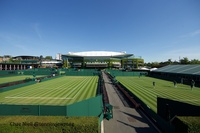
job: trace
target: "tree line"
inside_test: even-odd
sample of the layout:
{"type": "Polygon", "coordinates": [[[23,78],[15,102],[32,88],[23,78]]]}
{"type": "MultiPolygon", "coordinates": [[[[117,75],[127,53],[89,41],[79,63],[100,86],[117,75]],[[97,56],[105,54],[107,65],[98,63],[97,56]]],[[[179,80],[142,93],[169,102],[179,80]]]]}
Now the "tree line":
{"type": "Polygon", "coordinates": [[[162,62],[153,62],[149,63],[151,62],[147,63],[144,63],[144,66],[147,66],[152,68],[153,67],[159,68],[167,65],[171,65],[184,64],[184,65],[191,64],[200,64],[200,60],[196,59],[189,60],[187,57],[185,57],[183,58],[178,61],[173,61],[170,59],[166,60],[168,61],[162,62]]]}

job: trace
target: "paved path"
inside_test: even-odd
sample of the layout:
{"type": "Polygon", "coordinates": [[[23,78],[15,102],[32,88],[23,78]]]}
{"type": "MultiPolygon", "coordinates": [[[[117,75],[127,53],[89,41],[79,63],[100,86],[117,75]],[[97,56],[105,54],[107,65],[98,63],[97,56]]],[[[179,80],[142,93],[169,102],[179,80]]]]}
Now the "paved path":
{"type": "Polygon", "coordinates": [[[103,73],[103,77],[105,82],[105,86],[108,94],[110,104],[113,105],[113,119],[108,120],[104,119],[103,121],[104,127],[104,133],[157,133],[157,132],[153,127],[147,120],[144,116],[143,117],[139,111],[129,107],[125,107],[120,98],[117,92],[113,86],[105,73],[103,73]]]}

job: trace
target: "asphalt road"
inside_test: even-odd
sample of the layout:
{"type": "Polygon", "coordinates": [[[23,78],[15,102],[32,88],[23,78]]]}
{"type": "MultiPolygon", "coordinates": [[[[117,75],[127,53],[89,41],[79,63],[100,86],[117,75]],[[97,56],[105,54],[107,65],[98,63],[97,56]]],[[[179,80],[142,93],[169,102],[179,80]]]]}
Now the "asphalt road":
{"type": "Polygon", "coordinates": [[[106,133],[159,133],[155,129],[146,118],[147,117],[144,117],[140,111],[135,109],[128,106],[123,106],[125,105],[122,98],[120,98],[119,93],[113,85],[105,73],[103,73],[103,77],[105,82],[105,85],[109,99],[110,104],[113,106],[113,118],[109,120],[105,119],[103,121],[103,132],[106,133]]]}

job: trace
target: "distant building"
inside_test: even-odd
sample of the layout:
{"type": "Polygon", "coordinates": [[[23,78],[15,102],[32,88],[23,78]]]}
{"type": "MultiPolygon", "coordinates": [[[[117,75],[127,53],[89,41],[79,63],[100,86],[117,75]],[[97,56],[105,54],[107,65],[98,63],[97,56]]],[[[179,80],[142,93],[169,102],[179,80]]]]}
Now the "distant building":
{"type": "Polygon", "coordinates": [[[56,60],[62,60],[62,56],[59,52],[57,55],[56,53],[56,60]]]}
{"type": "Polygon", "coordinates": [[[3,62],[3,56],[0,56],[0,63],[3,62]]]}
{"type": "Polygon", "coordinates": [[[9,55],[8,55],[4,55],[3,58],[3,62],[7,62],[13,57],[9,55]]]}
{"type": "Polygon", "coordinates": [[[60,67],[62,67],[63,64],[62,61],[58,60],[60,61],[56,60],[46,61],[45,60],[41,62],[42,66],[46,68],[60,67]]]}
{"type": "Polygon", "coordinates": [[[41,61],[40,57],[36,56],[31,56],[25,55],[27,56],[22,55],[24,56],[17,56],[13,57],[9,56],[4,56],[0,58],[1,61],[2,59],[2,62],[0,62],[0,70],[21,70],[37,68],[45,68],[62,67],[63,64],[61,60],[56,60],[50,59],[52,60],[42,58],[42,60],[41,61]]]}
{"type": "Polygon", "coordinates": [[[66,66],[66,67],[77,68],[119,68],[138,68],[138,66],[143,65],[144,61],[141,57],[136,57],[132,54],[128,54],[125,52],[121,52],[103,51],[88,51],[84,52],[70,52],[67,54],[62,56],[63,61],[66,66]]]}
{"type": "Polygon", "coordinates": [[[46,58],[51,56],[48,56],[44,59],[42,55],[40,56],[27,56],[29,55],[23,56],[18,56],[12,57],[8,55],[2,56],[4,57],[0,57],[0,61],[2,61],[0,64],[0,70],[12,70],[27,69],[38,68],[42,68],[51,67],[49,68],[56,67],[64,67],[62,66],[69,68],[96,68],[101,69],[108,68],[121,69],[119,68],[126,69],[137,69],[144,65],[144,59],[143,61],[142,57],[137,57],[132,54],[128,54],[125,52],[102,51],[86,51],[84,52],[70,52],[67,54],[59,54],[61,53],[56,54],[56,59],[48,58],[46,58]]]}
{"type": "Polygon", "coordinates": [[[16,56],[12,58],[12,59],[16,61],[16,60],[20,62],[20,63],[29,64],[37,64],[38,63],[39,57],[37,56],[30,56],[27,55],[23,56],[16,56]]]}

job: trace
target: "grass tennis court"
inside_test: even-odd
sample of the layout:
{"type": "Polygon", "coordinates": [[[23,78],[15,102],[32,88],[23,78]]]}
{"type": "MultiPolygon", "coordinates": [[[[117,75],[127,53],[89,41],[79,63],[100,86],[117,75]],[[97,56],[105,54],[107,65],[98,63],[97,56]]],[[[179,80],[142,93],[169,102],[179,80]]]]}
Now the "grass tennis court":
{"type": "Polygon", "coordinates": [[[166,98],[183,102],[191,104],[200,106],[200,88],[195,87],[192,91],[189,85],[177,84],[177,88],[176,86],[175,88],[173,82],[163,80],[147,77],[140,77],[142,78],[137,77],[133,77],[117,76],[116,79],[121,83],[135,95],[140,99],[148,106],[154,111],[157,112],[157,96],[160,97],[166,98]],[[153,82],[157,83],[156,84],[155,89],[153,86],[153,82]]]}
{"type": "MultiPolygon", "coordinates": [[[[16,81],[25,80],[27,78],[33,78],[33,75],[15,75],[17,76],[12,76],[0,77],[0,84],[12,82],[16,81]]],[[[36,78],[39,77],[43,77],[46,75],[40,75],[36,76],[36,78]]]]}
{"type": "Polygon", "coordinates": [[[7,91],[0,93],[0,103],[5,104],[20,104],[41,105],[66,105],[96,96],[96,92],[98,83],[98,76],[63,76],[61,77],[46,81],[23,87],[8,91],[7,91]]]}

